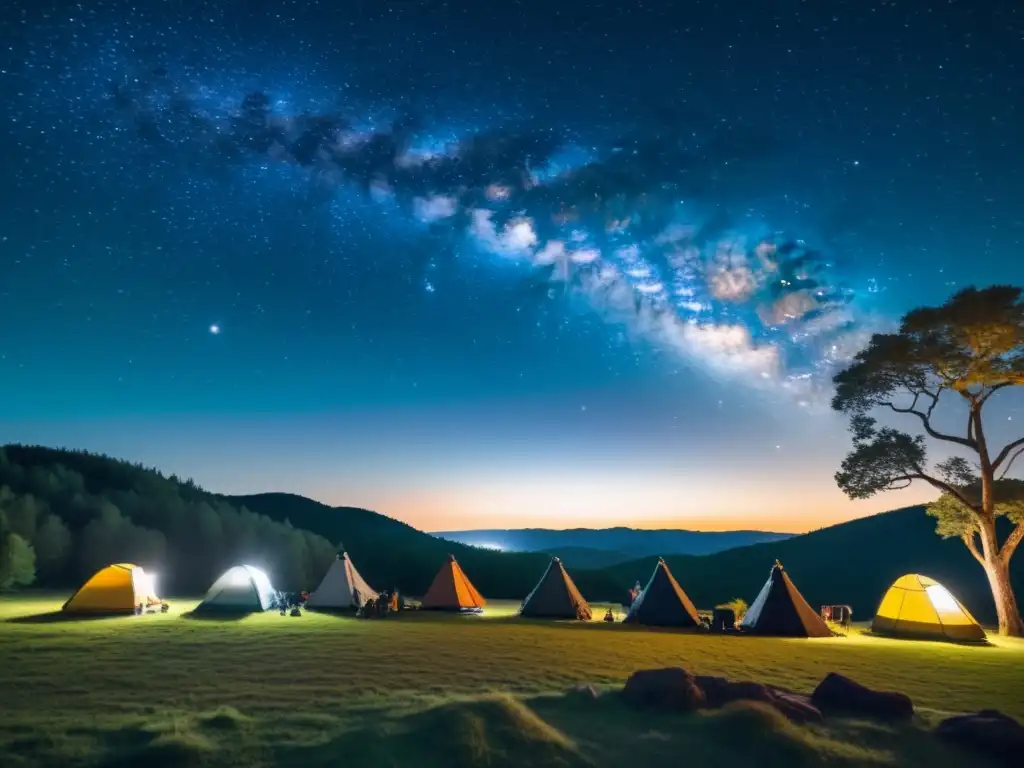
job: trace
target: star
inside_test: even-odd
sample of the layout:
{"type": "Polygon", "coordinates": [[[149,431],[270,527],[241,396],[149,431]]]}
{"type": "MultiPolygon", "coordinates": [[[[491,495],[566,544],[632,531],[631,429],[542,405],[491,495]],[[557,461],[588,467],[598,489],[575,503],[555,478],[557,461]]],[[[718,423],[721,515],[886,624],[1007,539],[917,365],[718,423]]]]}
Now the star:
{"type": "Polygon", "coordinates": [[[219,335],[221,331],[221,327],[217,324],[213,324],[209,326],[209,333],[213,335],[219,335]]]}

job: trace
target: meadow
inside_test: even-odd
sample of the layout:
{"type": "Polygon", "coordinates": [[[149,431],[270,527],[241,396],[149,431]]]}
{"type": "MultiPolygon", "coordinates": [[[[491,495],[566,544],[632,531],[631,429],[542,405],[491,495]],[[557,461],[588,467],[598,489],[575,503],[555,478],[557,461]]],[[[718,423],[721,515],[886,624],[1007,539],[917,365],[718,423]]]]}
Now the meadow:
{"type": "Polygon", "coordinates": [[[592,623],[523,621],[515,616],[516,603],[496,603],[481,617],[412,612],[378,621],[309,613],[300,617],[260,614],[234,620],[188,618],[196,600],[173,600],[168,614],[68,621],[56,615],[63,598],[16,597],[0,600],[0,762],[6,766],[372,765],[473,766],[674,765],[689,759],[703,765],[981,765],[980,761],[940,744],[927,731],[946,713],[993,707],[1024,720],[1024,642],[995,638],[989,648],[881,639],[856,630],[844,638],[809,640],[716,636],[592,623]],[[909,693],[920,712],[912,724],[894,727],[854,720],[830,721],[827,727],[797,727],[753,703],[684,717],[631,710],[614,693],[633,670],[660,666],[682,666],[694,672],[760,681],[808,692],[830,671],[842,672],[867,685],[909,693]],[[581,683],[595,686],[598,697],[573,691],[581,683]]]}

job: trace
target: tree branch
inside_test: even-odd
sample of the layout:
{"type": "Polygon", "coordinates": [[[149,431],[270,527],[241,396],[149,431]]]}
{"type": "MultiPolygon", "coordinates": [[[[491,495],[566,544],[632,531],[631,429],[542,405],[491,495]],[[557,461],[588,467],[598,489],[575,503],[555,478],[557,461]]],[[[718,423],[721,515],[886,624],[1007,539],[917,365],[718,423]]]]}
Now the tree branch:
{"type": "Polygon", "coordinates": [[[1024,522],[1017,524],[1004,543],[1001,548],[999,555],[1005,563],[1009,564],[1011,558],[1015,550],[1024,538],[1024,522]]]}
{"type": "MultiPolygon", "coordinates": [[[[950,484],[926,474],[921,468],[915,468],[917,471],[915,473],[894,477],[889,481],[889,485],[910,480],[922,480],[928,483],[937,489],[954,497],[963,505],[977,514],[980,514],[976,506],[965,496],[963,492],[954,485],[950,484]]],[[[907,486],[898,486],[899,489],[907,486]]]]}
{"type": "Polygon", "coordinates": [[[1004,468],[998,479],[1002,480],[1007,474],[1015,461],[1020,455],[1024,454],[1024,446],[1022,446],[1010,457],[1008,462],[1004,468]]]}
{"type": "Polygon", "coordinates": [[[996,457],[992,464],[993,471],[999,468],[1003,461],[1016,449],[1024,446],[1024,436],[1006,445],[996,457]]]}
{"type": "MultiPolygon", "coordinates": [[[[965,438],[936,431],[931,425],[929,415],[934,407],[934,402],[927,414],[914,409],[913,404],[908,408],[900,408],[889,402],[883,402],[879,404],[885,406],[897,413],[915,415],[920,419],[926,432],[933,438],[948,442],[952,442],[972,449],[977,451],[977,442],[972,438],[965,438]]],[[[917,396],[915,396],[914,405],[917,401],[917,396]]]]}
{"type": "Polygon", "coordinates": [[[971,554],[980,564],[984,565],[984,560],[980,551],[978,550],[977,545],[974,539],[975,532],[964,533],[961,537],[968,550],[971,554]]]}
{"type": "Polygon", "coordinates": [[[1000,383],[993,385],[987,393],[980,399],[979,404],[983,404],[996,392],[1007,387],[1014,386],[1017,382],[1009,381],[1005,381],[1000,383]]]}

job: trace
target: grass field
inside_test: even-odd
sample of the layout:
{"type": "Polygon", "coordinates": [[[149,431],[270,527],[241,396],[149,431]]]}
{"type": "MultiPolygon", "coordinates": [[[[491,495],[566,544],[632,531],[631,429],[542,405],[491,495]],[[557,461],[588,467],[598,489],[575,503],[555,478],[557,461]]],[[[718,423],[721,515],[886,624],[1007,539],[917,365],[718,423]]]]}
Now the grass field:
{"type": "Polygon", "coordinates": [[[980,765],[935,741],[926,731],[943,713],[995,707],[1024,720],[1024,642],[996,639],[990,648],[888,640],[861,634],[826,640],[792,640],[675,633],[615,625],[523,621],[514,616],[516,604],[494,604],[485,616],[455,616],[413,612],[375,622],[309,613],[297,618],[264,613],[237,620],[199,620],[183,615],[195,602],[174,600],[169,614],[73,621],[50,620],[61,600],[11,598],[0,601],[0,765],[395,765],[442,766],[679,764],[689,759],[700,765],[980,765]],[[679,665],[695,672],[771,683],[809,692],[829,671],[840,671],[870,686],[905,691],[921,711],[914,725],[892,728],[855,721],[839,721],[826,728],[799,728],[753,705],[691,716],[652,715],[627,709],[613,694],[594,697],[566,693],[583,682],[611,692],[635,669],[679,665]]]}

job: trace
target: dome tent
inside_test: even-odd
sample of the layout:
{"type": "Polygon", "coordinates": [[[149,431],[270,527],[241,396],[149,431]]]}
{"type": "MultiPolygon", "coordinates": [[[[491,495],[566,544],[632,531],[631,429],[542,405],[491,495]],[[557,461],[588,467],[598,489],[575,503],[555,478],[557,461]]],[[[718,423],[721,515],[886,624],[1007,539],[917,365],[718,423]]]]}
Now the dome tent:
{"type": "Polygon", "coordinates": [[[944,586],[929,577],[916,574],[908,574],[897,579],[884,595],[872,623],[872,632],[900,637],[960,641],[982,641],[986,639],[984,630],[967,610],[944,586]]]}
{"type": "Polygon", "coordinates": [[[153,577],[141,567],[133,564],[123,563],[109,565],[96,572],[65,603],[62,610],[69,613],[132,613],[140,606],[144,608],[162,604],[156,594],[153,577]]]}
{"type": "Polygon", "coordinates": [[[277,596],[267,575],[262,571],[252,566],[241,565],[230,568],[215,581],[196,610],[215,612],[261,612],[273,608],[277,601],[277,596]]]}

